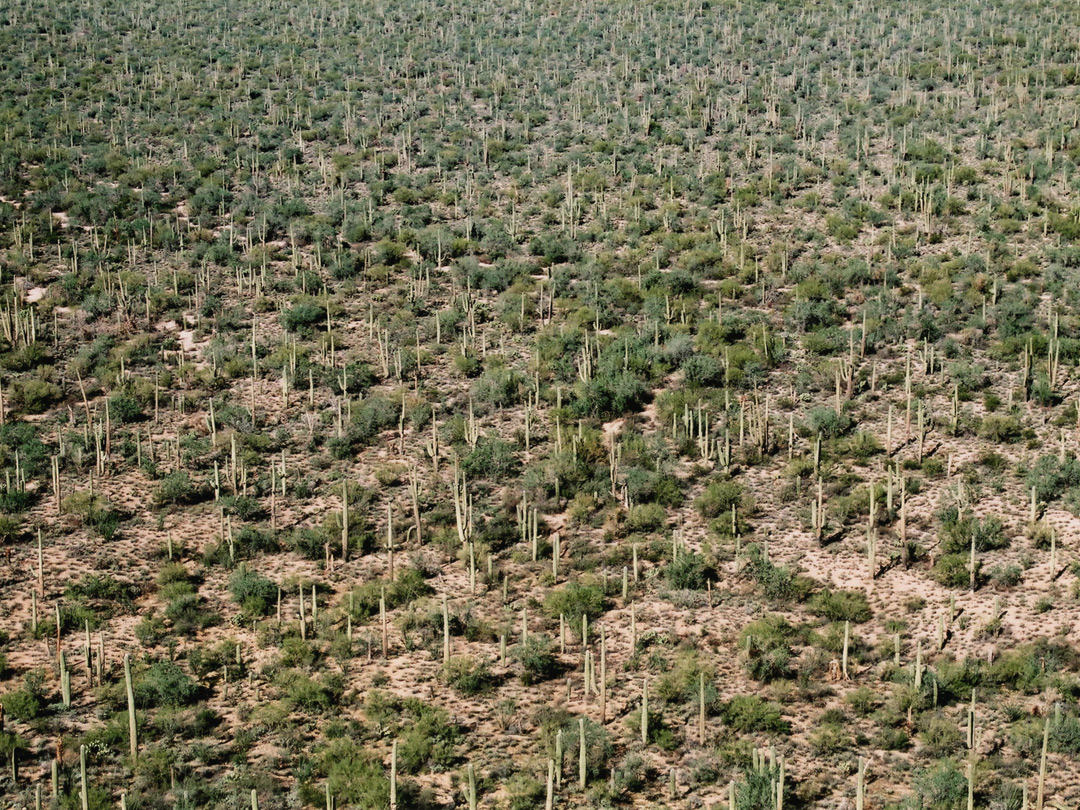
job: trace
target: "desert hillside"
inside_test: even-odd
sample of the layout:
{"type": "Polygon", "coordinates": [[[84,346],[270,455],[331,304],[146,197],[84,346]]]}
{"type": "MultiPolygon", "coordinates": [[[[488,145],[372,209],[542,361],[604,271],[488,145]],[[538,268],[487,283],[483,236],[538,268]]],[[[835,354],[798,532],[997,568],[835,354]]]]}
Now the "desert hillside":
{"type": "Polygon", "coordinates": [[[684,808],[747,810],[1045,810],[1080,807],[1080,21],[1072,2],[703,0],[195,1],[9,0],[0,10],[0,416],[0,791],[3,808],[443,809],[684,808]]]}

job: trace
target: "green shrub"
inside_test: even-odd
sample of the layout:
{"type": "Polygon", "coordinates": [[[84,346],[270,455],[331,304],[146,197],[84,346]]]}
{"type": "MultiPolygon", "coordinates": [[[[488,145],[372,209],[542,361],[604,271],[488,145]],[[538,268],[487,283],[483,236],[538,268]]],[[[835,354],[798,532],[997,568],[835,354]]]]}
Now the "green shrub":
{"type": "Polygon", "coordinates": [[[810,598],[807,604],[808,610],[813,614],[833,622],[849,621],[853,623],[862,623],[870,620],[872,612],[865,596],[862,592],[849,590],[840,590],[836,591],[826,588],[810,598]]]}
{"type": "Polygon", "coordinates": [[[650,694],[654,694],[658,700],[666,702],[684,702],[698,707],[700,681],[702,674],[704,678],[706,709],[715,709],[718,699],[714,669],[705,663],[695,649],[679,650],[675,659],[657,680],[654,687],[650,686],[650,694]]]}
{"type": "Polygon", "coordinates": [[[922,772],[915,777],[914,786],[921,799],[924,810],[962,810],[967,804],[967,777],[951,760],[943,760],[933,767],[922,772]]]}
{"type": "Polygon", "coordinates": [[[989,577],[992,583],[1003,588],[1009,588],[1014,587],[1019,584],[1023,579],[1023,568],[1019,565],[1014,563],[996,566],[988,572],[989,577]]]}
{"type": "Polygon", "coordinates": [[[194,502],[202,497],[202,491],[191,482],[189,474],[185,471],[176,471],[163,477],[153,495],[153,501],[156,506],[175,505],[180,505],[194,502]]]}
{"type": "Polygon", "coordinates": [[[862,686],[845,696],[845,700],[858,716],[864,717],[869,715],[879,706],[879,701],[877,693],[871,688],[866,686],[862,686]]]}
{"type": "Polygon", "coordinates": [[[1026,475],[1025,483],[1029,492],[1034,486],[1037,499],[1046,502],[1052,501],[1063,495],[1067,489],[1080,485],[1080,460],[1070,456],[1062,462],[1057,455],[1044,455],[1038,459],[1026,475]]]}
{"type": "Polygon", "coordinates": [[[125,394],[120,394],[108,398],[109,414],[111,421],[118,424],[125,424],[140,421],[145,418],[140,403],[132,396],[125,394]]]}
{"type": "MultiPolygon", "coordinates": [[[[970,554],[946,554],[936,559],[932,573],[934,580],[947,587],[960,588],[966,588],[970,586],[970,554]]],[[[976,572],[976,585],[980,581],[981,563],[977,558],[975,562],[976,572]]]]}
{"type": "Polygon", "coordinates": [[[281,317],[282,325],[290,332],[309,332],[314,328],[325,325],[327,321],[326,309],[313,298],[305,298],[284,311],[281,317]]]}
{"type": "Polygon", "coordinates": [[[246,565],[242,565],[232,576],[229,582],[230,593],[234,601],[240,605],[242,610],[247,617],[256,617],[268,615],[276,608],[278,593],[278,585],[257,572],[247,569],[246,565]]]}
{"type": "Polygon", "coordinates": [[[605,601],[602,587],[598,585],[589,585],[577,582],[572,582],[563,587],[549,592],[543,603],[544,611],[550,617],[557,620],[560,615],[565,617],[566,622],[576,634],[580,635],[582,628],[582,617],[586,615],[591,623],[603,614],[605,601]]]}
{"type": "Polygon", "coordinates": [[[366,621],[380,612],[380,599],[385,596],[386,609],[391,610],[398,607],[412,604],[416,600],[433,592],[432,588],[425,580],[422,572],[415,568],[403,569],[392,583],[374,581],[366,583],[354,589],[346,604],[352,604],[352,616],[355,621],[366,621]]]}
{"type": "Polygon", "coordinates": [[[457,726],[451,723],[448,715],[442,708],[426,707],[414,714],[411,722],[405,728],[399,743],[399,767],[403,773],[415,774],[427,771],[435,772],[447,770],[457,761],[456,747],[461,741],[461,734],[457,726]]]}
{"type": "Polygon", "coordinates": [[[88,573],[76,582],[69,584],[65,590],[65,597],[75,600],[87,601],[114,602],[125,610],[132,610],[135,606],[135,599],[140,595],[140,588],[130,583],[122,582],[110,575],[100,575],[92,573],[88,573]]]}
{"type": "MultiPolygon", "coordinates": [[[[340,806],[357,808],[361,810],[385,810],[389,807],[390,793],[389,773],[380,758],[363,742],[345,737],[340,737],[329,741],[317,753],[317,773],[325,779],[331,793],[340,806]]],[[[398,779],[398,804],[402,809],[415,807],[417,791],[411,780],[398,779]]]]}
{"type": "Polygon", "coordinates": [[[490,691],[495,684],[495,678],[487,662],[477,661],[469,656],[452,657],[444,666],[442,674],[445,682],[461,694],[468,697],[475,696],[490,691]]]}
{"type": "Polygon", "coordinates": [[[0,491],[0,512],[7,514],[16,514],[24,512],[38,501],[38,494],[29,490],[21,489],[4,489],[0,491]]]}
{"type": "Polygon", "coordinates": [[[851,735],[840,722],[826,722],[818,725],[809,737],[809,745],[811,752],[818,757],[827,757],[835,755],[852,747],[853,741],[851,735]]]}
{"type": "MultiPolygon", "coordinates": [[[[587,779],[593,781],[601,777],[608,767],[614,748],[610,734],[604,726],[586,717],[584,724],[585,730],[586,771],[587,779]]],[[[571,766],[575,775],[578,771],[581,731],[578,719],[571,719],[562,726],[563,740],[563,763],[556,763],[556,767],[571,766]]],[[[554,754],[554,734],[548,735],[549,750],[554,754]]]]}
{"type": "Polygon", "coordinates": [[[794,629],[782,616],[770,615],[747,625],[739,634],[739,648],[743,651],[745,664],[748,674],[754,679],[765,682],[787,677],[790,673],[790,662],[793,654],[789,641],[794,629]]]}
{"type": "Polygon", "coordinates": [[[929,755],[939,759],[959,749],[963,742],[963,735],[956,723],[938,713],[934,713],[930,717],[926,725],[921,731],[920,736],[929,755]]]}
{"type": "Polygon", "coordinates": [[[656,503],[633,504],[627,512],[625,520],[625,530],[631,533],[647,533],[657,531],[663,528],[667,520],[667,512],[660,504],[656,503]]]}
{"type": "Polygon", "coordinates": [[[840,437],[851,429],[853,422],[850,416],[842,412],[838,414],[834,408],[817,407],[810,410],[806,416],[805,431],[811,436],[815,436],[820,433],[823,439],[831,439],[840,437]]]}
{"type": "Polygon", "coordinates": [[[1014,416],[991,413],[983,418],[978,431],[980,437],[996,443],[1012,443],[1021,439],[1022,431],[1019,420],[1014,416]]]}
{"type": "Polygon", "coordinates": [[[514,446],[503,440],[493,437],[482,437],[460,463],[470,480],[506,481],[518,476],[520,469],[520,463],[514,452],[514,446]]]}
{"type": "Polygon", "coordinates": [[[534,810],[544,804],[546,793],[546,788],[543,782],[528,774],[521,772],[517,772],[507,780],[506,787],[508,810],[534,810]]]}
{"type": "Polygon", "coordinates": [[[648,386],[638,377],[628,372],[614,372],[608,373],[598,372],[589,382],[579,383],[576,389],[575,410],[582,415],[606,420],[613,419],[639,410],[647,403],[650,394],[648,386]]]}
{"type": "Polygon", "coordinates": [[[732,506],[745,513],[752,511],[752,507],[744,503],[745,490],[742,484],[736,481],[720,479],[710,481],[702,493],[695,502],[696,507],[701,515],[706,518],[716,518],[728,515],[731,510],[732,506]]]}
{"type": "Polygon", "coordinates": [[[334,685],[321,680],[314,679],[296,670],[288,670],[279,677],[279,683],[285,688],[285,700],[294,708],[305,712],[319,714],[325,712],[335,705],[335,692],[334,685]]]}
{"type": "Polygon", "coordinates": [[[188,705],[198,697],[199,688],[191,679],[175,662],[159,660],[140,672],[133,673],[133,690],[136,702],[139,707],[148,708],[165,706],[177,707],[188,705]]]}
{"type": "Polygon", "coordinates": [[[456,762],[456,747],[462,741],[461,732],[458,726],[450,721],[449,715],[444,709],[430,705],[416,698],[401,698],[377,689],[368,691],[365,700],[365,713],[370,721],[383,726],[387,735],[398,737],[399,770],[403,773],[413,774],[425,771],[435,772],[447,770],[456,762]]]}
{"type": "Polygon", "coordinates": [[[1001,520],[994,516],[989,516],[981,519],[970,513],[961,517],[956,507],[948,507],[938,512],[938,517],[941,522],[941,543],[943,552],[947,554],[956,554],[969,553],[972,540],[974,537],[976,550],[980,552],[1005,548],[1010,543],[1001,520]]]}
{"type": "Polygon", "coordinates": [[[774,810],[776,803],[774,785],[779,777],[779,766],[766,766],[757,770],[749,769],[745,770],[742,781],[737,784],[735,800],[736,810],[774,810]]]}
{"type": "Polygon", "coordinates": [[[667,586],[677,591],[704,591],[707,583],[715,575],[712,567],[705,563],[705,558],[695,552],[683,552],[676,557],[674,562],[669,564],[664,570],[664,576],[667,580],[667,586]]]}
{"type": "Polygon", "coordinates": [[[1080,655],[1071,645],[1061,642],[1042,639],[1035,642],[1019,646],[1003,653],[995,659],[986,672],[985,677],[989,684],[1008,688],[1030,694],[1038,693],[1062,670],[1074,670],[1080,666],[1080,655]]]}
{"type": "Polygon", "coordinates": [[[626,794],[632,795],[640,793],[655,776],[655,768],[645,756],[635,751],[631,751],[625,755],[616,767],[614,774],[614,787],[616,792],[621,795],[626,794]]]}
{"type": "Polygon", "coordinates": [[[6,713],[16,720],[28,722],[40,717],[45,708],[44,677],[44,670],[32,670],[25,675],[23,688],[9,692],[0,697],[0,702],[3,706],[6,713]]]}
{"type": "Polygon", "coordinates": [[[750,543],[743,550],[743,571],[761,587],[766,598],[778,602],[800,602],[806,599],[815,583],[808,578],[799,574],[789,566],[777,566],[768,559],[760,545],[750,543]]]}
{"type": "Polygon", "coordinates": [[[513,648],[512,655],[521,664],[523,671],[521,678],[523,684],[530,686],[555,677],[562,670],[554,650],[553,642],[548,637],[534,633],[528,636],[513,648]]]}
{"type": "Polygon", "coordinates": [[[723,705],[720,711],[720,716],[725,725],[740,733],[769,733],[790,734],[791,725],[783,719],[780,707],[763,699],[756,695],[738,695],[723,705]]]}
{"type": "Polygon", "coordinates": [[[63,400],[63,391],[57,384],[40,379],[19,379],[12,383],[8,393],[8,406],[11,410],[27,414],[41,414],[63,400]]]}

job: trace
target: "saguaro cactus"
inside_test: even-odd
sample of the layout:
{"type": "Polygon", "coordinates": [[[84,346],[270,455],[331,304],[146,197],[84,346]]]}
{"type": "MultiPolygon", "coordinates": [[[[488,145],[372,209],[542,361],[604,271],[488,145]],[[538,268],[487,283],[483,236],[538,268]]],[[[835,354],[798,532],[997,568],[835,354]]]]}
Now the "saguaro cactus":
{"type": "Polygon", "coordinates": [[[125,653],[124,662],[124,666],[128,712],[130,755],[133,761],[137,761],[137,729],[135,704],[130,666],[130,656],[125,653]]]}
{"type": "Polygon", "coordinates": [[[641,707],[641,738],[642,744],[647,744],[648,736],[648,679],[643,680],[641,707]]]}

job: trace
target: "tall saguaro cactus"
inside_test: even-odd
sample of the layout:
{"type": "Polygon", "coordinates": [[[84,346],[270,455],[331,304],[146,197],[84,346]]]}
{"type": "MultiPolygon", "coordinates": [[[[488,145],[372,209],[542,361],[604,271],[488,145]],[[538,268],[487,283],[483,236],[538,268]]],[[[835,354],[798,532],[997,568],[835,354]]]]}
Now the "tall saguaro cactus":
{"type": "Polygon", "coordinates": [[[137,759],[138,753],[136,715],[131,672],[130,665],[130,655],[125,654],[124,661],[124,666],[128,712],[130,755],[134,763],[137,759]]]}

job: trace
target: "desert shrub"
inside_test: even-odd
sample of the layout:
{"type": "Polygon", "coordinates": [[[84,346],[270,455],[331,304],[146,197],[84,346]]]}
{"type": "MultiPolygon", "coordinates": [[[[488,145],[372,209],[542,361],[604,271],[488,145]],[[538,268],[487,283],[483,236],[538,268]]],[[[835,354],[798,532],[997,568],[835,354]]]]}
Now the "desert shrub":
{"type": "Polygon", "coordinates": [[[715,683],[715,674],[713,668],[704,663],[696,650],[689,649],[680,651],[675,659],[657,680],[654,687],[650,687],[650,694],[655,695],[657,699],[666,702],[675,702],[692,703],[696,708],[699,698],[700,677],[704,675],[705,687],[705,701],[707,709],[713,709],[717,706],[718,695],[715,683]]]}
{"type": "Polygon", "coordinates": [[[326,309],[314,299],[306,298],[296,303],[282,313],[281,320],[282,324],[288,331],[297,332],[308,332],[315,328],[326,324],[326,309]]]}
{"type": "Polygon", "coordinates": [[[19,539],[24,533],[24,527],[22,521],[17,518],[4,515],[0,515],[0,544],[7,545],[19,539]]]}
{"type": "MultiPolygon", "coordinates": [[[[666,751],[673,751],[678,745],[678,739],[666,722],[663,712],[650,702],[648,710],[647,742],[666,751]]],[[[640,706],[626,716],[626,726],[635,737],[640,740],[642,713],[640,706]]]]}
{"type": "Polygon", "coordinates": [[[836,591],[826,588],[810,598],[807,604],[808,610],[813,614],[833,622],[849,621],[853,623],[862,623],[870,620],[872,612],[865,596],[861,591],[841,590],[836,591]]]}
{"type": "Polygon", "coordinates": [[[805,422],[805,432],[812,437],[820,433],[823,439],[837,438],[848,432],[853,424],[851,417],[845,413],[837,413],[835,409],[824,407],[817,407],[810,410],[807,414],[805,422]]]}
{"type": "Polygon", "coordinates": [[[667,511],[658,503],[633,504],[626,513],[625,524],[626,530],[631,533],[646,533],[659,530],[665,525],[667,518],[667,511]]]}
{"type": "Polygon", "coordinates": [[[461,466],[470,479],[501,481],[508,480],[517,475],[520,469],[520,463],[514,453],[514,447],[508,442],[494,437],[482,437],[462,461],[461,466]]]}
{"type": "Polygon", "coordinates": [[[119,394],[108,398],[109,414],[110,418],[114,423],[125,424],[140,421],[144,418],[142,407],[136,398],[128,394],[119,394]]]}
{"type": "Polygon", "coordinates": [[[176,471],[163,477],[153,495],[153,501],[156,506],[175,505],[181,505],[195,502],[204,496],[202,488],[194,485],[186,471],[176,471]]]}
{"type": "Polygon", "coordinates": [[[426,707],[414,715],[413,720],[404,731],[399,744],[399,767],[404,773],[415,774],[426,770],[441,771],[451,767],[457,759],[455,749],[461,738],[459,728],[450,722],[448,714],[442,708],[426,707]]]}
{"type": "Polygon", "coordinates": [[[27,414],[40,414],[62,401],[63,397],[63,390],[54,383],[45,380],[32,378],[15,380],[11,385],[8,395],[8,407],[12,410],[27,414]]]}
{"type": "Polygon", "coordinates": [[[1019,565],[1014,563],[996,566],[989,571],[988,574],[992,583],[1002,588],[1010,588],[1020,584],[1023,578],[1023,568],[1019,565]]]}
{"type": "Polygon", "coordinates": [[[237,517],[241,521],[257,521],[263,519],[266,514],[266,510],[260,501],[252,497],[238,496],[224,496],[219,499],[217,506],[227,516],[237,517]]]}
{"type": "Polygon", "coordinates": [[[134,628],[135,637],[143,647],[151,647],[162,642],[168,635],[168,630],[162,616],[154,612],[143,617],[134,628]]]}
{"type": "Polygon", "coordinates": [[[21,467],[26,476],[39,475],[47,472],[50,462],[50,456],[53,450],[40,439],[38,427],[27,422],[10,420],[0,426],[0,464],[13,469],[15,465],[15,454],[18,453],[21,467]]]}
{"type": "Polygon", "coordinates": [[[849,749],[852,745],[852,736],[842,723],[833,721],[820,723],[809,737],[809,746],[814,755],[818,757],[828,757],[849,749]]]}
{"type": "Polygon", "coordinates": [[[517,772],[507,780],[506,789],[508,805],[508,810],[534,810],[545,802],[546,787],[540,780],[526,773],[517,772]]]}
{"type": "Polygon", "coordinates": [[[845,695],[845,700],[857,715],[864,717],[869,715],[879,706],[879,701],[877,693],[871,687],[863,686],[845,695]]]}
{"type": "Polygon", "coordinates": [[[736,810],[773,810],[776,804],[774,785],[779,777],[779,766],[766,766],[759,769],[745,769],[742,780],[736,785],[735,802],[736,810]]]}
{"type": "Polygon", "coordinates": [[[795,629],[780,615],[770,615],[745,626],[739,635],[739,648],[744,651],[744,663],[748,674],[756,680],[767,682],[787,677],[791,670],[790,664],[793,653],[789,641],[795,629]]]}
{"type": "Polygon", "coordinates": [[[600,617],[604,609],[604,594],[601,585],[589,585],[577,582],[571,582],[562,588],[550,591],[543,603],[545,613],[556,620],[560,615],[564,616],[567,623],[576,634],[580,635],[582,628],[582,617],[586,615],[591,622],[600,617]]]}
{"type": "Polygon", "coordinates": [[[268,531],[264,531],[252,526],[244,526],[234,533],[231,554],[227,538],[217,543],[208,545],[203,553],[202,561],[205,566],[218,565],[231,566],[236,559],[250,559],[261,553],[273,553],[280,550],[280,545],[275,535],[268,531]]]}
{"type": "Polygon", "coordinates": [[[575,410],[582,415],[607,420],[640,410],[648,401],[650,393],[648,387],[641,379],[629,372],[617,372],[607,373],[599,372],[589,382],[579,383],[576,390],[577,395],[574,404],[575,410]]]}
{"type": "Polygon", "coordinates": [[[1022,434],[1021,424],[1016,416],[991,413],[983,418],[978,430],[978,435],[983,438],[996,443],[1010,443],[1018,441],[1022,434]]]}
{"type": "Polygon", "coordinates": [[[197,645],[190,648],[187,654],[188,665],[193,675],[200,680],[205,680],[217,673],[227,671],[229,680],[233,681],[243,677],[246,672],[246,666],[243,660],[237,661],[238,644],[232,640],[224,640],[213,646],[207,645],[197,645]]]}
{"type": "Polygon", "coordinates": [[[920,736],[928,754],[935,758],[941,758],[958,749],[963,744],[963,735],[956,723],[935,712],[930,717],[925,726],[921,731],[920,736]]]}
{"type": "Polygon", "coordinates": [[[285,689],[285,698],[288,704],[295,708],[309,713],[318,714],[325,712],[335,705],[340,696],[340,689],[333,676],[324,676],[318,680],[296,670],[287,670],[279,676],[279,684],[285,689]]]}
{"type": "Polygon", "coordinates": [[[196,699],[199,691],[197,686],[191,679],[176,663],[169,661],[157,661],[142,671],[133,673],[133,690],[137,706],[142,708],[169,707],[178,707],[188,705],[196,699]]]}
{"type": "Polygon", "coordinates": [[[140,595],[140,589],[132,583],[122,582],[111,575],[87,573],[79,580],[68,585],[65,591],[65,597],[75,600],[99,602],[104,603],[109,602],[116,603],[116,607],[129,611],[135,607],[135,599],[140,595]]]}
{"type": "MultiPolygon", "coordinates": [[[[329,741],[317,752],[316,767],[317,773],[324,778],[331,793],[340,805],[366,810],[384,810],[389,807],[390,795],[388,772],[381,759],[362,742],[346,737],[340,737],[329,741]]],[[[398,806],[404,810],[415,807],[418,792],[412,781],[399,779],[398,786],[398,806]]]]}
{"type": "Polygon", "coordinates": [[[914,785],[917,793],[921,798],[921,806],[923,810],[960,810],[967,805],[967,780],[965,774],[950,760],[944,760],[915,776],[914,785]]]}
{"type": "Polygon", "coordinates": [[[874,746],[886,751],[897,751],[906,749],[910,744],[910,738],[905,730],[887,726],[879,728],[872,740],[874,746]]]}
{"type": "Polygon", "coordinates": [[[367,692],[364,711],[369,720],[386,728],[386,733],[398,738],[399,770],[403,773],[414,774],[426,770],[435,772],[445,770],[453,765],[456,760],[456,747],[462,740],[460,728],[450,718],[444,709],[430,705],[416,698],[400,698],[378,689],[367,692]]]}
{"type": "Polygon", "coordinates": [[[853,458],[864,461],[877,454],[882,452],[883,449],[881,443],[875,435],[866,431],[858,431],[848,440],[846,450],[847,454],[853,458]]]}
{"type": "Polygon", "coordinates": [[[523,671],[521,679],[525,685],[534,685],[554,677],[562,670],[554,650],[553,642],[548,637],[537,634],[531,634],[513,648],[512,655],[521,664],[523,671]]]}
{"type": "Polygon", "coordinates": [[[118,510],[103,496],[84,491],[76,492],[64,499],[64,507],[66,511],[79,517],[85,525],[107,541],[113,539],[121,521],[125,516],[118,510]]]}
{"type": "Polygon", "coordinates": [[[989,516],[981,519],[970,513],[961,516],[956,507],[947,507],[939,512],[937,516],[941,522],[940,533],[943,552],[948,554],[969,552],[972,539],[974,536],[976,550],[980,552],[999,549],[1007,547],[1009,542],[1000,519],[994,516],[989,516]]]}
{"type": "Polygon", "coordinates": [[[469,656],[452,657],[444,666],[442,674],[444,681],[462,695],[472,697],[490,691],[495,684],[496,680],[487,661],[478,661],[469,656]]]}
{"type": "Polygon", "coordinates": [[[185,567],[179,563],[170,563],[163,566],[159,573],[158,580],[160,587],[158,598],[165,603],[164,615],[172,624],[174,632],[181,635],[192,635],[203,629],[217,624],[221,619],[220,615],[208,609],[206,600],[197,593],[195,585],[185,567]]]}
{"type": "Polygon", "coordinates": [[[15,514],[23,512],[35,504],[39,499],[37,493],[28,490],[7,488],[0,491],[0,512],[7,514],[15,514]]]}
{"type": "Polygon", "coordinates": [[[664,570],[664,576],[667,580],[667,585],[677,591],[705,591],[705,585],[713,575],[713,569],[705,562],[705,558],[699,554],[692,552],[682,552],[664,570]]]}
{"type": "Polygon", "coordinates": [[[1051,723],[1049,744],[1052,750],[1058,753],[1073,755],[1080,753],[1080,720],[1074,712],[1070,712],[1057,715],[1051,723]]]}
{"type": "Polygon", "coordinates": [[[1073,457],[1068,457],[1062,462],[1057,455],[1044,455],[1039,458],[1025,476],[1025,483],[1029,491],[1033,487],[1039,500],[1049,502],[1062,496],[1067,489],[1080,485],[1080,461],[1073,457]]]}
{"type": "Polygon", "coordinates": [[[6,713],[18,721],[28,722],[34,720],[41,715],[45,707],[44,670],[32,670],[26,674],[22,688],[8,692],[0,697],[0,702],[3,706],[6,713]]]}
{"type": "Polygon", "coordinates": [[[720,717],[725,724],[740,733],[771,733],[788,734],[791,730],[790,724],[783,719],[780,707],[763,699],[756,695],[739,695],[724,704],[720,711],[720,717]]]}
{"type": "Polygon", "coordinates": [[[391,610],[398,607],[410,604],[416,600],[434,591],[425,580],[422,572],[414,567],[403,570],[392,583],[374,581],[368,582],[354,589],[345,604],[350,605],[353,620],[363,622],[378,614],[380,609],[380,600],[385,597],[386,609],[391,610]]]}
{"type": "Polygon", "coordinates": [[[777,566],[769,560],[760,546],[753,543],[747,545],[743,552],[743,571],[761,587],[766,598],[778,602],[801,602],[808,596],[814,584],[812,580],[799,574],[791,566],[777,566]]]}
{"type": "Polygon", "coordinates": [[[1001,654],[987,669],[985,676],[988,683],[1030,694],[1037,693],[1062,670],[1075,670],[1080,664],[1080,656],[1072,646],[1062,642],[1041,639],[1030,644],[1022,645],[1001,654]]]}
{"type": "MultiPolygon", "coordinates": [[[[595,780],[601,777],[608,767],[614,748],[610,734],[604,726],[586,717],[584,721],[586,761],[586,775],[589,780],[595,780]]],[[[563,763],[557,763],[557,767],[571,764],[576,774],[579,757],[581,731],[578,719],[573,719],[562,725],[563,741],[563,763]]],[[[554,752],[554,734],[549,734],[550,749],[554,752]]]]}
{"type": "MultiPolygon", "coordinates": [[[[938,558],[932,570],[932,575],[935,580],[944,586],[956,588],[965,588],[970,586],[970,554],[955,553],[953,554],[945,554],[938,558]]],[[[976,583],[980,582],[981,562],[977,558],[975,562],[976,572],[976,583]]]]}
{"type": "Polygon", "coordinates": [[[752,510],[749,504],[744,504],[745,490],[742,484],[736,481],[718,479],[709,482],[701,494],[695,502],[696,507],[701,515],[706,518],[715,518],[729,514],[733,505],[746,514],[752,510]]]}
{"type": "Polygon", "coordinates": [[[616,767],[614,773],[614,787],[616,792],[620,794],[637,794],[655,777],[655,768],[648,759],[638,752],[628,752],[616,767]]]}
{"type": "Polygon", "coordinates": [[[230,578],[229,585],[230,594],[235,602],[239,605],[246,616],[255,617],[268,615],[276,608],[278,592],[277,584],[255,571],[247,569],[246,565],[242,565],[230,578]]]}

